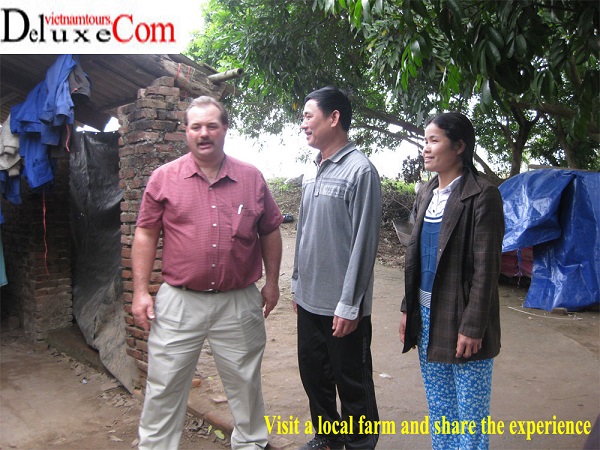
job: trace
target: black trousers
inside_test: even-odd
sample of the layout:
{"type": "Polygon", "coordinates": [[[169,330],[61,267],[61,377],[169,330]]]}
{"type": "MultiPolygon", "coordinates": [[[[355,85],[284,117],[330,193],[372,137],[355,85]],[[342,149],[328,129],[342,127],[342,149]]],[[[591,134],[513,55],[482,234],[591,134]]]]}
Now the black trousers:
{"type": "Polygon", "coordinates": [[[371,316],[366,316],[361,319],[355,332],[341,338],[333,337],[332,332],[333,317],[313,314],[298,306],[298,352],[300,376],[309,400],[310,412],[315,434],[322,435],[335,442],[344,441],[347,449],[374,449],[379,437],[378,430],[374,423],[379,420],[372,372],[371,341],[372,331],[371,316]],[[336,388],[339,395],[341,406],[341,414],[337,411],[336,388]],[[327,422],[335,426],[337,434],[330,431],[334,429],[327,422]],[[352,435],[343,433],[351,431],[352,435]]]}

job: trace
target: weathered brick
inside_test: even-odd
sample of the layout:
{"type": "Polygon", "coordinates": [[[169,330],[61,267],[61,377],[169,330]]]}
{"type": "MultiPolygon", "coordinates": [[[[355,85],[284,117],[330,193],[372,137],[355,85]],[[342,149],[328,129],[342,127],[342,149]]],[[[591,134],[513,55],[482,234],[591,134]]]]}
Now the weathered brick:
{"type": "Polygon", "coordinates": [[[146,141],[157,141],[160,137],[159,133],[155,132],[147,131],[137,131],[128,134],[124,139],[127,143],[132,144],[137,142],[146,141]]]}
{"type": "Polygon", "coordinates": [[[136,106],[139,108],[167,109],[167,104],[164,100],[150,99],[142,98],[137,100],[136,101],[136,106]]]}
{"type": "Polygon", "coordinates": [[[145,336],[144,335],[144,331],[138,328],[130,326],[126,326],[126,330],[129,335],[135,338],[143,340],[145,336]]]}
{"type": "Polygon", "coordinates": [[[123,116],[129,114],[135,110],[135,104],[131,103],[132,104],[129,104],[118,107],[117,112],[117,113],[119,116],[123,116]]]}
{"type": "Polygon", "coordinates": [[[137,349],[143,352],[147,353],[148,349],[147,341],[141,340],[136,340],[135,344],[136,348],[137,349]]]}
{"type": "Polygon", "coordinates": [[[174,132],[170,133],[166,133],[164,137],[165,142],[166,141],[186,141],[186,135],[182,133],[177,132],[174,132]]]}
{"type": "Polygon", "coordinates": [[[124,223],[131,222],[135,222],[137,218],[135,214],[127,213],[122,213],[121,216],[121,222],[124,223]]]}
{"type": "Polygon", "coordinates": [[[119,157],[122,158],[127,157],[125,156],[133,155],[135,152],[133,147],[129,146],[125,147],[123,147],[119,149],[119,157]]]}
{"type": "Polygon", "coordinates": [[[148,289],[149,293],[155,295],[158,291],[160,287],[160,284],[150,284],[148,289]]]}
{"type": "Polygon", "coordinates": [[[121,244],[125,246],[132,246],[133,242],[133,236],[129,235],[121,235],[121,244]]]}
{"type": "Polygon", "coordinates": [[[127,354],[133,358],[137,360],[141,360],[143,359],[143,355],[141,351],[131,348],[127,348],[126,351],[127,354]]]}
{"type": "Polygon", "coordinates": [[[129,128],[131,131],[131,133],[138,131],[151,130],[153,127],[154,120],[152,119],[148,119],[144,118],[130,123],[129,128]]]}
{"type": "Polygon", "coordinates": [[[146,108],[142,109],[138,109],[131,114],[130,121],[133,122],[143,118],[152,119],[153,119],[157,117],[157,112],[155,109],[151,108],[146,108]]]}
{"type": "Polygon", "coordinates": [[[175,131],[177,127],[177,123],[172,121],[158,120],[154,120],[150,127],[154,130],[164,131],[167,132],[171,132],[175,131]]]}
{"type": "Polygon", "coordinates": [[[147,143],[143,143],[141,144],[137,144],[135,147],[135,154],[139,155],[140,154],[145,154],[153,152],[156,148],[155,144],[147,143]]]}
{"type": "Polygon", "coordinates": [[[178,98],[180,94],[179,88],[166,86],[149,86],[146,90],[146,95],[160,95],[177,97],[178,98]]]}
{"type": "MultiPolygon", "coordinates": [[[[121,258],[121,267],[132,268],[131,259],[125,259],[121,258]]],[[[133,291],[133,285],[129,286],[129,284],[127,284],[127,286],[124,284],[129,282],[127,281],[123,281],[123,289],[127,288],[128,289],[133,291]]]]}
{"type": "Polygon", "coordinates": [[[157,116],[159,120],[169,120],[177,122],[181,121],[180,117],[180,113],[176,111],[160,110],[157,111],[157,116]]]}
{"type": "MultiPolygon", "coordinates": [[[[148,367],[147,361],[143,361],[138,359],[138,360],[135,361],[137,368],[144,372],[147,373],[148,367]]],[[[145,383],[141,383],[140,386],[145,386],[145,383]]],[[[141,377],[141,379],[145,379],[147,377],[141,377]]]]}

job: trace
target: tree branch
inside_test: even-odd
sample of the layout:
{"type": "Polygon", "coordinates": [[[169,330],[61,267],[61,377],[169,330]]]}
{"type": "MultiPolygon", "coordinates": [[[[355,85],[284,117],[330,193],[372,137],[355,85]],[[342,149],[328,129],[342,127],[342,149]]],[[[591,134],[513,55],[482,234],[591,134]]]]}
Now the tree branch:
{"type": "Polygon", "coordinates": [[[416,139],[414,135],[402,133],[396,133],[384,128],[362,122],[355,122],[354,128],[361,128],[370,130],[390,137],[400,141],[406,141],[415,146],[421,148],[422,146],[416,139]]]}
{"type": "MultiPolygon", "coordinates": [[[[575,116],[575,112],[571,109],[562,105],[546,103],[539,103],[533,104],[529,102],[513,101],[510,106],[523,110],[528,109],[533,110],[539,113],[547,114],[551,116],[559,116],[567,119],[571,119],[575,116]]],[[[591,138],[600,143],[600,129],[594,121],[590,121],[588,125],[588,132],[591,138]]]]}
{"type": "Polygon", "coordinates": [[[496,175],[496,174],[482,158],[476,153],[474,153],[474,158],[483,168],[486,175],[494,179],[500,184],[501,178],[496,175]]]}
{"type": "Polygon", "coordinates": [[[388,113],[374,110],[366,107],[361,107],[357,109],[359,110],[363,116],[383,121],[387,123],[399,126],[410,133],[412,133],[419,136],[423,136],[424,132],[423,129],[403,120],[398,117],[388,113]]]}

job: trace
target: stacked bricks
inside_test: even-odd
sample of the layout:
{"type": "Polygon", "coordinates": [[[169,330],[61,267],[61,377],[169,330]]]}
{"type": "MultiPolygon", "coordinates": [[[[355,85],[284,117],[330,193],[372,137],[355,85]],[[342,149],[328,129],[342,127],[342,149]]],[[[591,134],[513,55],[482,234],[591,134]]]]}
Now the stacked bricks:
{"type": "Polygon", "coordinates": [[[18,318],[26,334],[32,339],[35,346],[39,348],[47,347],[46,339],[50,331],[71,326],[73,319],[71,270],[71,257],[69,175],[69,160],[68,153],[64,152],[57,159],[57,166],[53,185],[42,192],[33,192],[23,179],[21,189],[22,205],[14,205],[3,200],[2,209],[5,219],[3,226],[3,243],[8,282],[2,289],[3,303],[3,315],[18,318]]]}
{"type": "MultiPolygon", "coordinates": [[[[120,126],[120,188],[123,192],[123,200],[121,204],[121,225],[123,301],[126,314],[127,346],[127,353],[135,359],[140,378],[134,382],[136,392],[144,389],[147,370],[147,334],[140,328],[135,326],[132,314],[133,287],[131,254],[137,216],[145,187],[152,172],[158,167],[183,155],[188,152],[183,121],[189,102],[180,101],[180,89],[174,86],[174,77],[164,77],[158,79],[149,87],[138,92],[137,100],[133,103],[119,108],[118,115],[120,126]]],[[[150,294],[155,295],[162,282],[162,249],[160,241],[150,281],[150,294]]]]}

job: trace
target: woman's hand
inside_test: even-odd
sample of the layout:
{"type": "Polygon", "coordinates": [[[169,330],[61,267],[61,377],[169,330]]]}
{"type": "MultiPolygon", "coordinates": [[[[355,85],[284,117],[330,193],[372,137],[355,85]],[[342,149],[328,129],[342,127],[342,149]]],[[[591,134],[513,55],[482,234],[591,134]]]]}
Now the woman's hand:
{"type": "Polygon", "coordinates": [[[407,314],[403,311],[402,315],[399,328],[399,333],[401,342],[404,343],[405,337],[407,318],[407,314]]]}
{"type": "Polygon", "coordinates": [[[481,349],[482,343],[482,339],[477,339],[469,337],[459,333],[458,338],[456,350],[456,358],[468,358],[477,353],[481,349]]]}

